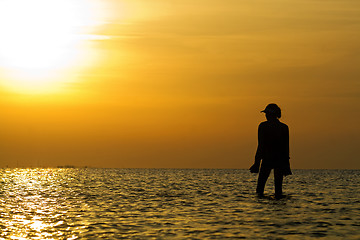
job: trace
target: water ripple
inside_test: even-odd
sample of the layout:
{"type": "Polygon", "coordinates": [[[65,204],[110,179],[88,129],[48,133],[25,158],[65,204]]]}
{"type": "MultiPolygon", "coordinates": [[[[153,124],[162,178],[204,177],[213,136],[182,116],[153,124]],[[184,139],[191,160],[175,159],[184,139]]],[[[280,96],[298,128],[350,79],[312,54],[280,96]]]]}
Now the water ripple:
{"type": "MultiPolygon", "coordinates": [[[[360,171],[296,170],[291,178],[286,178],[284,187],[289,197],[278,201],[271,198],[258,198],[253,194],[257,177],[244,170],[197,170],[131,169],[0,169],[0,239],[75,239],[79,238],[116,239],[296,239],[328,237],[332,238],[359,239],[360,214],[359,201],[360,171]]],[[[268,196],[273,193],[272,178],[267,187],[268,196]]]]}

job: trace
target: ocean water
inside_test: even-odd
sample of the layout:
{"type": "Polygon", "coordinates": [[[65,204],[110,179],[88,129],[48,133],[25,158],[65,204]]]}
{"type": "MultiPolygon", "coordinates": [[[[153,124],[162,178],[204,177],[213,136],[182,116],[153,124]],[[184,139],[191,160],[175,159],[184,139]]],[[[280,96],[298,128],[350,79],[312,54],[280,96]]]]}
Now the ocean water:
{"type": "Polygon", "coordinates": [[[284,193],[288,196],[280,200],[271,199],[274,190],[272,176],[268,181],[265,192],[269,197],[259,198],[254,194],[257,176],[245,170],[118,169],[117,169],[0,169],[0,239],[318,239],[360,239],[360,170],[293,170],[294,175],[287,177],[284,182],[284,193]]]}

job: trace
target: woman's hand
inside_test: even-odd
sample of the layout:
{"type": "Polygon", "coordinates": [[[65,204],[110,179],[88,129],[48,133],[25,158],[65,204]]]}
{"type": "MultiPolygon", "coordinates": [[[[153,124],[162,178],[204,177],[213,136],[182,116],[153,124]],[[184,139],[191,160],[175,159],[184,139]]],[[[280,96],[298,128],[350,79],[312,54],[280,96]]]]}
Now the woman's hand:
{"type": "Polygon", "coordinates": [[[249,169],[251,173],[259,173],[260,164],[259,163],[255,163],[249,168],[251,169],[249,169]]]}

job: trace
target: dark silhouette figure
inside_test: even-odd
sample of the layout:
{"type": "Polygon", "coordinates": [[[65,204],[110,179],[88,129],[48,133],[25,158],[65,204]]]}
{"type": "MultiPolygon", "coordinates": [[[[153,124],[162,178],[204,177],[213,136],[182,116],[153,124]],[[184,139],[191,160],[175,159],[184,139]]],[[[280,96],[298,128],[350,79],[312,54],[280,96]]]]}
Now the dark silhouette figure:
{"type": "Polygon", "coordinates": [[[258,146],[255,158],[255,163],[250,168],[251,173],[259,173],[256,191],[259,196],[263,196],[265,185],[272,169],[274,169],[275,191],[275,198],[279,199],[283,197],[282,192],[282,188],[283,176],[290,175],[292,174],[289,161],[289,130],[287,125],[279,121],[281,117],[281,109],[276,104],[272,103],[266,106],[265,110],[261,111],[265,113],[267,121],[260,123],[258,130],[258,146]]]}

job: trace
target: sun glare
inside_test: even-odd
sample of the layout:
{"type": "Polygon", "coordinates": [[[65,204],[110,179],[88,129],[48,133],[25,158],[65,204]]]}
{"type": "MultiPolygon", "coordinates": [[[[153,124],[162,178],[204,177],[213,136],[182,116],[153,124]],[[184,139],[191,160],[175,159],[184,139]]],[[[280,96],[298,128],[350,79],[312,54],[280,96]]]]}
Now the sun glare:
{"type": "Polygon", "coordinates": [[[44,91],[53,88],[66,78],[66,72],[75,67],[78,62],[84,59],[84,37],[87,31],[97,23],[93,13],[94,9],[89,5],[89,1],[81,0],[1,0],[0,6],[0,75],[3,83],[14,90],[23,91],[44,91]]]}

